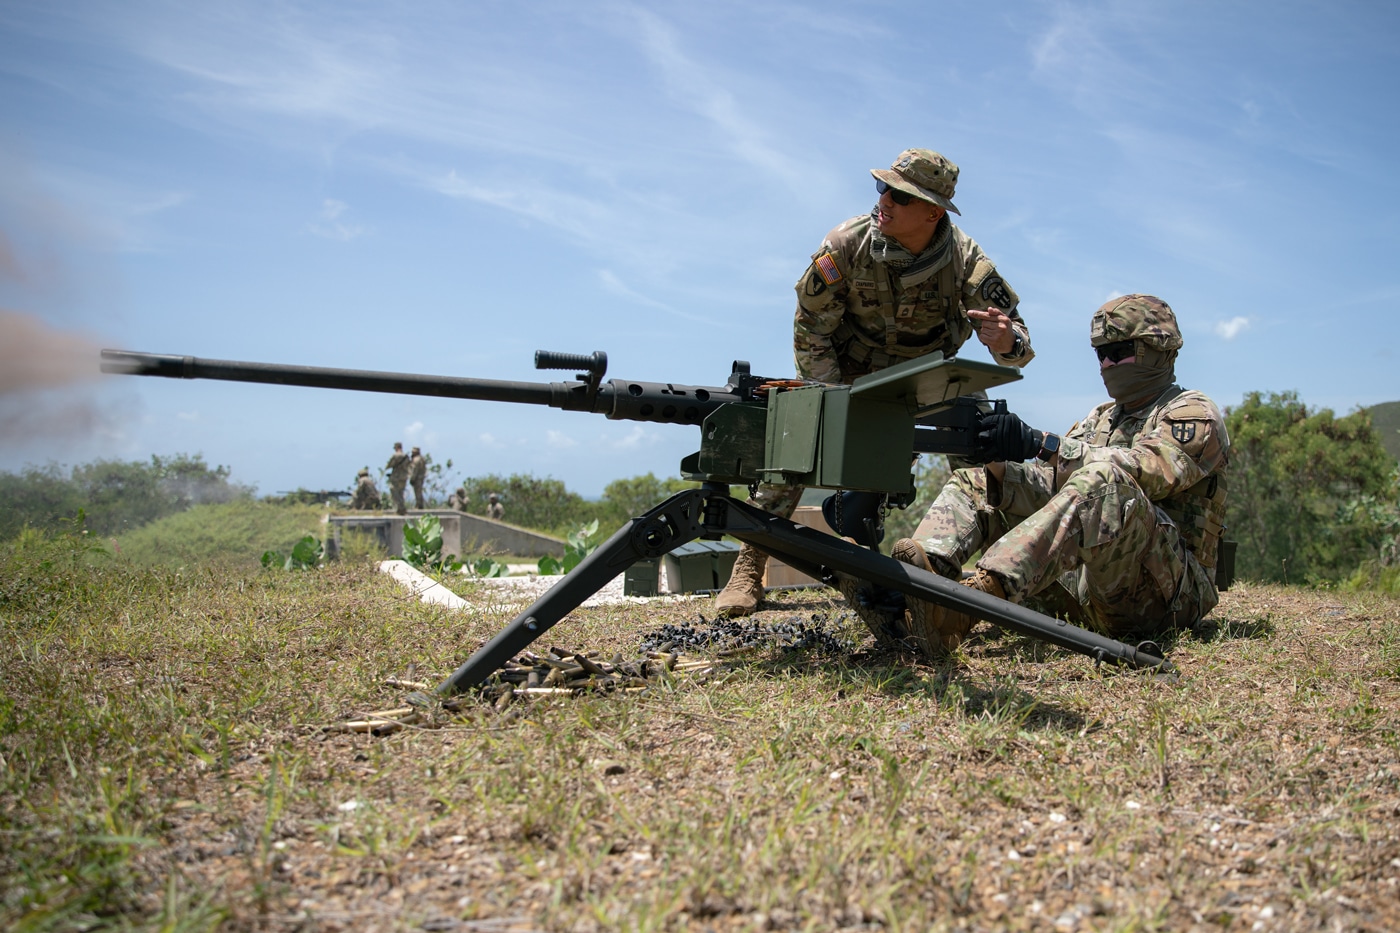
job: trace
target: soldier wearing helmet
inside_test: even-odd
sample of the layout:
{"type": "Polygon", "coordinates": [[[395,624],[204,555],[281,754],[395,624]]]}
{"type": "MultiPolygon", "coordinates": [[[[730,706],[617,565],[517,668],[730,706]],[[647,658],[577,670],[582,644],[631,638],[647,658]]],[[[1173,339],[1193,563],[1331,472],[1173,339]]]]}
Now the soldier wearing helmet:
{"type": "MultiPolygon", "coordinates": [[[[872,169],[879,201],[869,213],[853,217],[829,232],[796,285],[797,303],[794,327],[794,356],[799,377],[835,384],[848,384],[858,377],[937,351],[952,357],[974,333],[998,364],[1021,367],[1033,358],[1029,332],[1017,309],[1019,298],[976,242],[951,221],[950,213],[961,214],[952,202],[960,169],[942,154],[926,149],[910,149],[900,153],[889,169],[872,169]]],[[[727,587],[715,606],[724,615],[748,615],[760,602],[766,556],[744,544],[727,587]]],[[[791,516],[802,494],[802,487],[763,485],[749,501],[767,511],[791,516]]]]}
{"type": "Polygon", "coordinates": [[[380,505],[380,495],[368,468],[366,467],[358,470],[356,487],[349,504],[350,509],[369,510],[378,509],[380,505]]]}
{"type": "Polygon", "coordinates": [[[411,448],[409,481],[414,493],[415,501],[415,508],[421,510],[427,508],[424,492],[424,487],[426,479],[427,465],[426,459],[417,445],[411,448]]]}
{"type": "MultiPolygon", "coordinates": [[[[1168,303],[1149,295],[1128,295],[1106,303],[1093,314],[1090,337],[1110,400],[1098,406],[1062,437],[1031,429],[1011,413],[984,415],[978,434],[978,468],[956,470],[912,537],[899,540],[892,551],[897,559],[958,580],[964,562],[981,549],[975,574],[963,583],[1016,603],[1024,603],[1116,637],[1192,625],[1216,605],[1215,567],[1225,508],[1229,441],[1221,412],[1209,396],[1175,384],[1174,363],[1183,338],[1168,303]]],[[[910,598],[900,632],[930,656],[952,648],[967,636],[975,620],[967,615],[910,598]]]]}

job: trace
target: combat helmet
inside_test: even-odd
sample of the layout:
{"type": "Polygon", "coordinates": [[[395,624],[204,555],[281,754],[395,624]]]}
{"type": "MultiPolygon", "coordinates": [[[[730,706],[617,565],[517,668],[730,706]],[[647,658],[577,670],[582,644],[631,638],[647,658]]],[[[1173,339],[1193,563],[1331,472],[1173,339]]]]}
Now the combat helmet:
{"type": "Polygon", "coordinates": [[[1166,354],[1183,347],[1183,340],[1174,312],[1165,301],[1151,295],[1133,294],[1112,299],[1101,306],[1095,313],[1091,322],[1091,345],[1095,348],[1132,339],[1166,354]]]}

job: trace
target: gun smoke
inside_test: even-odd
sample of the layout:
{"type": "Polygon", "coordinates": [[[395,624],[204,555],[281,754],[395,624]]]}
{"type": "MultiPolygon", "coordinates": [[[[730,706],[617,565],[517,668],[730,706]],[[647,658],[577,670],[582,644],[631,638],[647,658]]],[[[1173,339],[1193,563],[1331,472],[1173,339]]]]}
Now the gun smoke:
{"type": "Polygon", "coordinates": [[[76,333],[55,329],[34,315],[0,308],[0,442],[87,436],[111,420],[91,394],[73,389],[96,379],[99,374],[99,346],[94,341],[76,333]]]}

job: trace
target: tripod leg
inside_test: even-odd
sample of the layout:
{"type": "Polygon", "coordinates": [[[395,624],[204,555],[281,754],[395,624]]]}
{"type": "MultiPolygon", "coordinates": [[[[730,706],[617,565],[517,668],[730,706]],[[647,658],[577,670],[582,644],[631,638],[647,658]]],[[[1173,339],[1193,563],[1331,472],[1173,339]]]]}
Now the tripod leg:
{"type": "Polygon", "coordinates": [[[639,560],[655,558],[700,536],[703,532],[701,513],[706,497],[702,490],[688,490],[672,497],[637,518],[632,519],[476,652],[435,690],[444,696],[460,692],[484,682],[488,677],[618,575],[639,560]]]}
{"type": "Polygon", "coordinates": [[[707,530],[728,533],[810,574],[825,581],[834,581],[834,571],[960,611],[1103,662],[1121,663],[1136,667],[1152,667],[1163,673],[1175,671],[1172,665],[1150,649],[1160,650],[1154,643],[1142,642],[1142,650],[987,594],[799,524],[728,498],[712,504],[707,530]]]}

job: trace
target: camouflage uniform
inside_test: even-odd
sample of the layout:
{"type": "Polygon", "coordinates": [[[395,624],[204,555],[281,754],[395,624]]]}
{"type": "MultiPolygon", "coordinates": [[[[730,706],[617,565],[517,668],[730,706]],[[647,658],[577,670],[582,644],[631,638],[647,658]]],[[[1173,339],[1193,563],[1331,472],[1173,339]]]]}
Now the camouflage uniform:
{"type": "Polygon", "coordinates": [[[394,451],[386,464],[386,469],[388,469],[392,503],[396,514],[405,515],[407,511],[405,492],[410,470],[410,457],[403,452],[400,444],[396,444],[394,451]]]}
{"type": "Polygon", "coordinates": [[[410,475],[409,480],[414,492],[415,500],[415,508],[421,510],[426,508],[426,501],[424,495],[424,485],[426,478],[426,461],[418,447],[414,447],[411,452],[410,463],[410,475]]]}
{"type": "Polygon", "coordinates": [[[486,514],[491,519],[499,521],[503,519],[504,509],[497,495],[493,494],[489,496],[486,514]]]}
{"type": "MultiPolygon", "coordinates": [[[[1229,440],[1220,410],[1207,395],[1170,384],[1153,386],[1149,401],[1128,412],[1117,400],[1099,405],[1062,438],[1056,461],[1007,462],[1001,483],[981,468],[957,470],[914,534],[936,571],[955,579],[971,554],[984,550],[977,569],[995,576],[1008,600],[1036,602],[1043,609],[1115,636],[1192,624],[1216,606],[1215,567],[1225,508],[1229,440]]],[[[1095,316],[1092,341],[1095,348],[1132,338],[1142,359],[1157,354],[1168,382],[1180,337],[1170,307],[1151,296],[1128,296],[1106,304],[1095,316]]],[[[1136,403],[1144,397],[1127,394],[1121,397],[1136,403]]]]}
{"type": "Polygon", "coordinates": [[[458,487],[448,500],[448,508],[463,512],[467,512],[469,499],[464,487],[458,487]]]}
{"type": "Polygon", "coordinates": [[[378,509],[380,502],[380,495],[368,469],[362,469],[358,474],[357,484],[349,504],[350,508],[360,510],[369,510],[378,509]]]}
{"type": "MultiPolygon", "coordinates": [[[[944,214],[928,246],[916,257],[879,231],[875,219],[878,207],[869,214],[851,218],[829,232],[796,286],[797,304],[794,326],[794,357],[799,377],[834,384],[849,384],[858,377],[936,351],[953,357],[975,331],[966,310],[996,307],[1010,316],[1017,343],[1008,354],[991,353],[997,364],[1023,368],[1034,356],[1029,332],[1017,309],[1019,298],[979,246],[944,214]]],[[[877,180],[957,214],[952,202],[959,168],[937,152],[914,148],[901,153],[889,170],[871,170],[877,180]]],[[[770,513],[791,517],[805,490],[800,486],[759,484],[748,502],[770,513]]]]}

